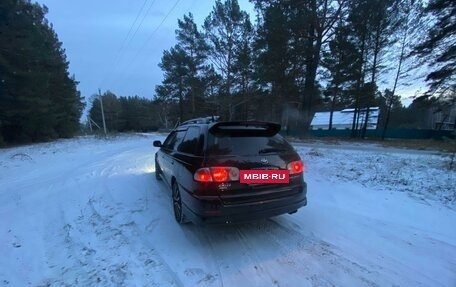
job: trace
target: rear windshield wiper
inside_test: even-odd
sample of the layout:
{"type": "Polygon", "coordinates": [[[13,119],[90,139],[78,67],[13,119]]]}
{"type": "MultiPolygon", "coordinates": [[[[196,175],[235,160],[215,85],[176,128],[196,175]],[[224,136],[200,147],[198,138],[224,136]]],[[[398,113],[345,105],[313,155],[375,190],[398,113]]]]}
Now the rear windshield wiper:
{"type": "Polygon", "coordinates": [[[257,153],[262,154],[267,153],[282,152],[286,151],[286,149],[274,148],[266,148],[259,150],[259,152],[257,153]]]}

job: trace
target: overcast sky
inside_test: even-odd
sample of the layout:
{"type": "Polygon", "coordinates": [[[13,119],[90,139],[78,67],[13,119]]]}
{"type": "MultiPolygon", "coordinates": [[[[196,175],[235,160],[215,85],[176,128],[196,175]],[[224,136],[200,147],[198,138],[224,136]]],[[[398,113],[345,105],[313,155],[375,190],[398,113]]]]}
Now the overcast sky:
{"type": "MultiPolygon", "coordinates": [[[[76,1],[48,0],[39,0],[38,3],[46,5],[49,10],[47,18],[53,26],[66,51],[67,57],[70,63],[70,71],[80,83],[78,87],[82,94],[87,99],[100,88],[102,92],[110,90],[119,96],[136,96],[153,98],[155,86],[161,83],[162,77],[162,70],[158,67],[163,51],[172,47],[176,43],[175,34],[178,19],[182,19],[184,14],[192,13],[199,28],[212,9],[216,0],[131,0],[127,1],[115,0],[82,0],[76,1]]],[[[253,5],[246,0],[238,0],[241,9],[253,15],[253,5]]]]}

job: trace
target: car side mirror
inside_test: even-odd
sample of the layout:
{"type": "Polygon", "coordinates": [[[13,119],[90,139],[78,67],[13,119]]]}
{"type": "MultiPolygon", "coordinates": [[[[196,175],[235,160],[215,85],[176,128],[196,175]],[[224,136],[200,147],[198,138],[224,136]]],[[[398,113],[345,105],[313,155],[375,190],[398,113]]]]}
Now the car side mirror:
{"type": "Polygon", "coordinates": [[[153,141],[153,146],[156,147],[162,147],[162,145],[161,141],[157,140],[155,141],[153,141]]]}

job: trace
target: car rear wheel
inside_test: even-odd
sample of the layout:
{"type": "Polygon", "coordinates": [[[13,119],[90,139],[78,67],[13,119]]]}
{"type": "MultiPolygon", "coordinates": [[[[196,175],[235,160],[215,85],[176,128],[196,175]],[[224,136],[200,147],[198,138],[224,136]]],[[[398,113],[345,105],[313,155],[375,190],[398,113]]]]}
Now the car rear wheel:
{"type": "Polygon", "coordinates": [[[182,201],[180,191],[177,183],[175,182],[173,183],[172,192],[173,210],[174,212],[175,220],[180,224],[188,223],[189,222],[186,218],[182,207],[182,201]]]}

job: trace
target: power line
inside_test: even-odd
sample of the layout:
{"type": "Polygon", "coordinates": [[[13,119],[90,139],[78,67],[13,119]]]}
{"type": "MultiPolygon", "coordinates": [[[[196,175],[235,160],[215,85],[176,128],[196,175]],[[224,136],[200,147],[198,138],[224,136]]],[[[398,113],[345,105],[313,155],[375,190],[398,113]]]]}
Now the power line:
{"type": "MultiPolygon", "coordinates": [[[[143,50],[149,42],[153,37],[155,33],[156,33],[166,20],[169,16],[174,10],[177,6],[181,0],[177,0],[161,21],[158,26],[154,29],[150,35],[146,40],[138,51],[133,58],[127,65],[123,71],[128,71],[128,70],[131,66],[137,59],[139,55],[143,50]]],[[[127,77],[124,77],[124,82],[131,74],[130,72],[127,77]]]]}
{"type": "Polygon", "coordinates": [[[168,12],[165,17],[164,17],[160,23],[151,34],[147,40],[146,40],[144,44],[141,48],[140,51],[145,47],[152,38],[153,36],[158,30],[166,20],[176,7],[180,1],[181,0],[177,0],[170,10],[168,12]]]}
{"type": "MultiPolygon", "coordinates": [[[[114,74],[117,69],[124,53],[125,52],[121,50],[125,50],[129,45],[132,41],[140,28],[145,19],[149,13],[156,0],[153,0],[151,4],[149,5],[147,10],[145,14],[143,16],[140,22],[132,36],[130,38],[131,33],[144,9],[148,1],[149,0],[145,0],[142,5],[133,22],[130,26],[129,30],[127,34],[123,40],[121,45],[112,64],[107,72],[112,71],[114,74]]],[[[100,82],[104,84],[107,81],[109,77],[106,72],[106,74],[102,81],[100,82]]]]}
{"type": "MultiPolygon", "coordinates": [[[[142,6],[141,7],[139,12],[135,18],[135,19],[130,28],[126,36],[122,42],[121,46],[118,52],[119,54],[123,48],[124,48],[127,41],[136,23],[139,18],[140,14],[141,15],[144,8],[148,1],[149,0],[145,0],[142,6]]],[[[134,38],[134,34],[133,37],[130,39],[133,39],[134,38]]],[[[152,4],[153,6],[153,3],[152,4]]]]}
{"type": "Polygon", "coordinates": [[[157,0],[154,0],[148,8],[147,12],[146,12],[141,20],[140,24],[139,25],[135,31],[133,35],[133,37],[135,36],[142,25],[145,19],[149,13],[153,5],[156,1],[157,0]]]}

